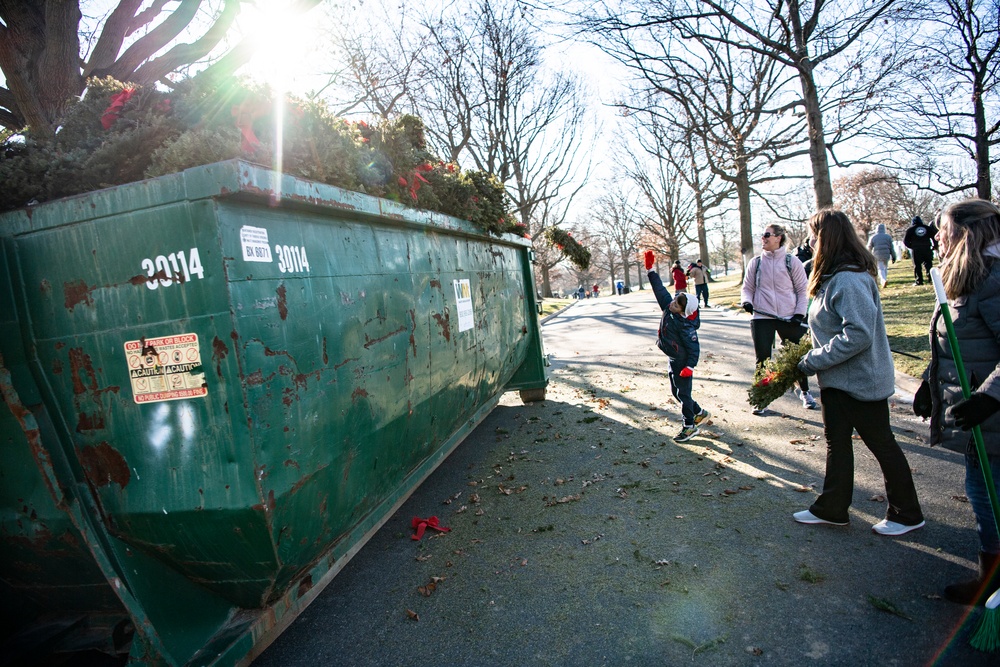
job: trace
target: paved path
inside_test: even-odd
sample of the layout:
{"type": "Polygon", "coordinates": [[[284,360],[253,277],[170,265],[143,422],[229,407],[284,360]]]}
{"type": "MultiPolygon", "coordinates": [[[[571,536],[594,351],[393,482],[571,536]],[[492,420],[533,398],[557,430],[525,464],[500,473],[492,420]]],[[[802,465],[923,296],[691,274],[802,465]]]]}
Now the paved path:
{"type": "Polygon", "coordinates": [[[702,359],[696,372],[695,397],[716,416],[700,437],[678,446],[670,438],[679,428],[679,408],[668,393],[665,358],[653,345],[658,317],[651,291],[582,301],[544,323],[544,340],[552,365],[547,401],[523,406],[513,392],[381,529],[303,615],[254,663],[255,667],[414,665],[658,665],[901,665],[978,666],[999,662],[969,648],[967,634],[978,616],[965,623],[965,610],[938,597],[946,582],[971,574],[977,545],[971,511],[961,498],[963,471],[959,457],[921,443],[926,426],[908,412],[912,381],[902,377],[893,405],[893,425],[912,467],[929,526],[897,540],[876,536],[869,528],[884,515],[884,489],[873,458],[858,440],[856,487],[850,527],[806,527],[791,521],[792,512],[808,507],[822,483],[825,455],[819,411],[804,411],[790,395],[775,402],[775,416],[753,417],[744,399],[754,360],[747,317],[721,309],[703,312],[702,359]],[[436,515],[453,531],[417,542],[410,540],[410,518],[436,515]]]}

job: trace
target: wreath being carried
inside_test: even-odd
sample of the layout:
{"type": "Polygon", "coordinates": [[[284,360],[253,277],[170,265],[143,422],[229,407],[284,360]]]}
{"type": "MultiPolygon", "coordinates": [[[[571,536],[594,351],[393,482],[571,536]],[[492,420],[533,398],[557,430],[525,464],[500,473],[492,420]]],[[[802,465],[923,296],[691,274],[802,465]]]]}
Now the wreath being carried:
{"type": "Polygon", "coordinates": [[[798,369],[798,363],[812,347],[811,338],[805,335],[798,343],[783,341],[781,346],[774,356],[763,363],[755,372],[753,382],[748,391],[748,402],[755,408],[762,410],[775,400],[783,395],[806,376],[798,369]]]}

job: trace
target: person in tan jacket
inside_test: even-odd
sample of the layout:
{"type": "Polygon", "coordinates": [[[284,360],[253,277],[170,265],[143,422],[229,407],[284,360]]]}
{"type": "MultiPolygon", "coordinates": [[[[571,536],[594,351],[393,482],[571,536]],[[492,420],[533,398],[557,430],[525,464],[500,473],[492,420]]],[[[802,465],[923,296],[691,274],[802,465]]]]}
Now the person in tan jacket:
{"type": "Polygon", "coordinates": [[[708,282],[710,277],[708,268],[704,266],[702,259],[698,259],[696,263],[689,266],[687,271],[687,275],[691,280],[695,286],[695,298],[696,302],[702,300],[706,308],[710,307],[708,302],[709,294],[708,282]]]}

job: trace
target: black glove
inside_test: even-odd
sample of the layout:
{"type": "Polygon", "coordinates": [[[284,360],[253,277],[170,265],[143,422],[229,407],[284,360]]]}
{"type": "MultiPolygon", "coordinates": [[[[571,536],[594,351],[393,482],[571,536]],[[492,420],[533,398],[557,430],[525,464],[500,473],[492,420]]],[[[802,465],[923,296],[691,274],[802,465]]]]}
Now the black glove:
{"type": "Polygon", "coordinates": [[[1000,401],[986,394],[976,392],[971,395],[969,399],[959,402],[950,408],[949,412],[955,421],[955,425],[967,431],[982,423],[1000,409],[1000,401]]]}
{"type": "Polygon", "coordinates": [[[790,322],[798,325],[802,324],[804,319],[804,315],[796,313],[790,318],[790,322]]]}
{"type": "Polygon", "coordinates": [[[933,409],[932,400],[929,383],[925,380],[920,385],[913,398],[913,411],[915,415],[924,419],[929,418],[932,414],[933,409]]]}
{"type": "Polygon", "coordinates": [[[754,308],[750,302],[744,302],[742,305],[743,309],[747,312],[751,314],[755,313],[754,312],[754,308]]]}

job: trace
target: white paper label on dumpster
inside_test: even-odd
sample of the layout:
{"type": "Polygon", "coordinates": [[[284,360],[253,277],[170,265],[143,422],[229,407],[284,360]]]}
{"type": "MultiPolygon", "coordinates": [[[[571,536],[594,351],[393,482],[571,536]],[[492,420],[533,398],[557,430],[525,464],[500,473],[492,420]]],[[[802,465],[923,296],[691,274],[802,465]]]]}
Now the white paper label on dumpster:
{"type": "Polygon", "coordinates": [[[459,332],[470,329],[474,326],[473,317],[473,308],[471,294],[470,279],[454,280],[454,286],[457,304],[458,320],[459,332]]]}
{"type": "Polygon", "coordinates": [[[251,262],[272,262],[272,258],[267,229],[250,226],[242,226],[240,230],[240,237],[243,250],[243,260],[251,262]]]}
{"type": "Polygon", "coordinates": [[[124,346],[129,372],[134,401],[139,404],[202,397],[208,394],[207,386],[202,368],[197,334],[190,333],[124,342],[124,346]]]}

